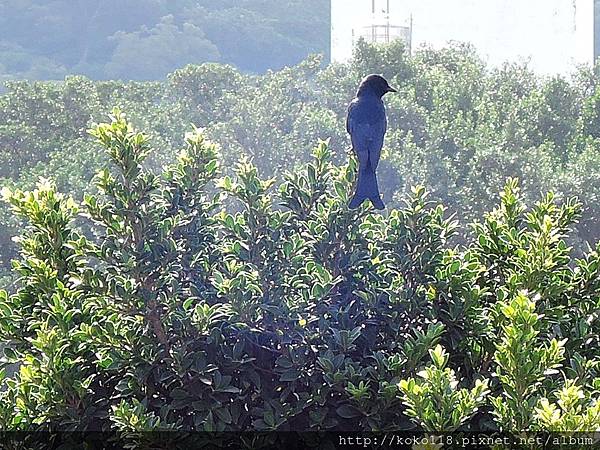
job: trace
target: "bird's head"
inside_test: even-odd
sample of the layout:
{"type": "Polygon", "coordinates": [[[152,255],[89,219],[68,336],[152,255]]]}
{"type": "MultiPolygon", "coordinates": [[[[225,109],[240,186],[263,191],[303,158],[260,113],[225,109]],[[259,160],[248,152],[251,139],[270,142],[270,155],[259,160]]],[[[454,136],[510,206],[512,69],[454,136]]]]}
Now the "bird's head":
{"type": "Polygon", "coordinates": [[[362,79],[358,89],[357,96],[364,94],[373,94],[382,97],[387,93],[392,92],[397,92],[396,90],[389,86],[387,80],[380,75],[375,74],[371,74],[362,79]]]}

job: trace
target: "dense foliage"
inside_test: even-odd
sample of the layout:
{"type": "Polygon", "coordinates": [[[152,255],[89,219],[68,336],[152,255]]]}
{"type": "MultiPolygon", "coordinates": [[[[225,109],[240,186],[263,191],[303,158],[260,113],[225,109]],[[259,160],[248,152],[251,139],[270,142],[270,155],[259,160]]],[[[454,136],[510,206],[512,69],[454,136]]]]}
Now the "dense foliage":
{"type": "MultiPolygon", "coordinates": [[[[509,177],[519,177],[523,201],[529,206],[545,192],[554,191],[558,199],[579,196],[585,212],[569,240],[579,257],[600,235],[600,77],[595,69],[581,68],[570,78],[539,78],[524,66],[510,65],[490,71],[470,48],[457,46],[438,51],[423,49],[409,57],[400,44],[377,48],[364,44],[359,46],[352,64],[323,67],[319,58],[310,58],[296,66],[258,76],[245,75],[231,66],[212,64],[188,66],[172,73],[164,82],[95,82],[83,77],[69,77],[60,83],[10,82],[0,100],[0,174],[10,186],[33,190],[40,175],[54,180],[60,190],[80,199],[94,173],[107,162],[85,131],[93,121],[102,121],[116,104],[127,111],[132,123],[148,132],[159,151],[153,153],[145,164],[156,169],[173,160],[191,123],[203,128],[205,136],[221,145],[222,171],[230,176],[241,155],[249,157],[262,174],[281,180],[282,174],[307,162],[315,141],[328,138],[334,162],[346,162],[349,144],[344,125],[346,107],[364,73],[382,72],[400,92],[386,97],[389,126],[379,177],[386,204],[396,208],[413,185],[424,184],[434,200],[442,202],[461,219],[461,240],[469,231],[465,224],[480,218],[494,206],[498,190],[509,177]]],[[[4,206],[0,210],[0,258],[6,268],[16,249],[11,239],[20,229],[15,216],[4,206]]]]}
{"type": "Polygon", "coordinates": [[[4,379],[0,396],[0,427],[4,429],[115,429],[132,432],[154,429],[237,430],[355,430],[422,429],[428,431],[467,429],[526,430],[597,430],[600,426],[598,348],[599,342],[600,244],[577,260],[565,241],[581,211],[581,204],[571,198],[559,201],[549,193],[527,208],[516,180],[508,180],[493,211],[472,226],[474,238],[458,248],[450,244],[459,224],[421,187],[414,188],[402,207],[385,215],[371,214],[370,209],[350,210],[346,207],[354,178],[355,162],[340,166],[332,165],[329,145],[320,142],[307,163],[285,174],[277,188],[273,179],[261,179],[254,164],[242,158],[230,176],[222,174],[220,150],[197,129],[186,134],[183,151],[158,174],[144,166],[151,153],[150,137],[137,131],[117,109],[110,123],[95,125],[90,132],[104,149],[107,166],[95,176],[96,193],[86,193],[82,204],[56,190],[55,184],[43,180],[33,192],[5,188],[2,196],[27,223],[18,240],[20,255],[13,267],[19,278],[15,293],[0,292],[0,334],[7,343],[5,362],[20,364],[15,374],[4,379]],[[236,213],[223,209],[225,196],[238,208],[236,213]]]}
{"type": "Polygon", "coordinates": [[[139,80],[160,80],[168,73],[188,63],[220,62],[237,66],[243,71],[260,72],[299,62],[311,53],[327,53],[329,46],[329,0],[218,0],[76,0],[5,0],[0,3],[0,80],[17,78],[38,79],[62,79],[68,74],[77,73],[96,79],[117,78],[139,80]]]}

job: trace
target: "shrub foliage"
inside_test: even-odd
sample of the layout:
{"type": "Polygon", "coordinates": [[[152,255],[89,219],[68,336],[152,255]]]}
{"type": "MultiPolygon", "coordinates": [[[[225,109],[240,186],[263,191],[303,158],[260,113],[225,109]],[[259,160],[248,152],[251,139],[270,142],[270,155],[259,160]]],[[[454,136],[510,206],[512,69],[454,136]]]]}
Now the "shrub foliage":
{"type": "Polygon", "coordinates": [[[222,175],[220,152],[197,128],[186,134],[183,151],[159,174],[145,165],[153,150],[149,136],[135,130],[124,114],[115,109],[110,122],[95,125],[90,132],[105,151],[107,166],[96,174],[95,186],[80,203],[59,192],[53,183],[43,179],[33,191],[4,188],[3,197],[27,224],[18,239],[20,255],[12,265],[18,277],[15,293],[0,292],[0,335],[6,342],[0,406],[0,428],[20,430],[45,429],[141,431],[155,429],[202,430],[427,430],[594,430],[600,427],[598,356],[600,279],[600,245],[577,260],[566,242],[582,206],[573,198],[559,202],[549,193],[531,208],[525,208],[517,182],[509,179],[500,195],[498,206],[473,227],[473,240],[456,246],[457,221],[421,187],[416,187],[401,207],[381,216],[368,209],[350,210],[346,207],[354,180],[355,162],[336,167],[327,143],[320,142],[303,168],[286,173],[277,187],[274,180],[262,178],[250,160],[240,159],[232,175],[222,175]]]}

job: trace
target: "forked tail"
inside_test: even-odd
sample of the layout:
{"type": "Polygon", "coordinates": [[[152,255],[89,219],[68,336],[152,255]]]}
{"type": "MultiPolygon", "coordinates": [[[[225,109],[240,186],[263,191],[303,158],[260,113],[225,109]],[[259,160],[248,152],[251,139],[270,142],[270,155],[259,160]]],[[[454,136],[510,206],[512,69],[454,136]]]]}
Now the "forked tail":
{"type": "Polygon", "coordinates": [[[349,208],[354,209],[358,208],[366,199],[369,199],[375,209],[381,210],[385,208],[385,206],[381,199],[378,187],[376,174],[369,163],[366,168],[359,170],[356,191],[349,204],[349,208]]]}

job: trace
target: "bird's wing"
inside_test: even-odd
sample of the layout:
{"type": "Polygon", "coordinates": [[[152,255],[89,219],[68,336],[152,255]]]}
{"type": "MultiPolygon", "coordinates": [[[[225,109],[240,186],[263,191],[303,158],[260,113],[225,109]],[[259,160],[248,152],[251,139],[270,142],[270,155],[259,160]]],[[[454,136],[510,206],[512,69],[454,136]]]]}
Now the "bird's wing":
{"type": "Polygon", "coordinates": [[[384,137],[386,132],[387,126],[387,120],[385,110],[382,102],[378,120],[374,132],[375,137],[372,149],[374,149],[370,153],[370,161],[374,171],[377,167],[379,162],[384,141],[384,137]]]}
{"type": "Polygon", "coordinates": [[[348,106],[346,121],[346,129],[349,134],[352,134],[352,128],[355,121],[356,112],[356,108],[358,101],[356,98],[352,100],[348,106]]]}
{"type": "Polygon", "coordinates": [[[373,169],[377,167],[383,142],[383,137],[386,130],[386,123],[385,112],[376,104],[362,103],[355,99],[349,104],[347,119],[347,130],[351,136],[352,144],[353,148],[356,153],[360,163],[365,165],[369,160],[373,169]]]}

